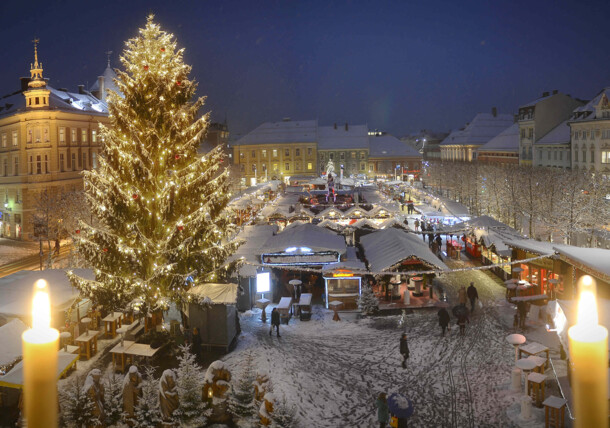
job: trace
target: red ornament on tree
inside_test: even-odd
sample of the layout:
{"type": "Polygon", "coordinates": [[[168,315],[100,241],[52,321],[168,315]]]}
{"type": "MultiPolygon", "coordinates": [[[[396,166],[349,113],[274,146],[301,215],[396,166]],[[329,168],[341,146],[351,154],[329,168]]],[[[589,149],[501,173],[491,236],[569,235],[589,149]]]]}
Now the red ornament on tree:
{"type": "Polygon", "coordinates": [[[143,67],[145,71],[148,71],[149,67],[150,66],[146,65],[143,67]]]}
{"type": "Polygon", "coordinates": [[[162,51],[160,52],[165,52],[165,48],[162,47],[160,50],[162,51]]]}
{"type": "Polygon", "coordinates": [[[104,248],[103,250],[104,252],[108,252],[108,248],[104,248]]]}
{"type": "Polygon", "coordinates": [[[139,195],[138,197],[138,194],[133,194],[133,196],[132,196],[134,200],[138,199],[139,195]]]}
{"type": "Polygon", "coordinates": [[[179,86],[181,86],[181,81],[176,81],[176,85],[179,86]]]}
{"type": "Polygon", "coordinates": [[[76,234],[79,234],[80,232],[80,230],[76,230],[76,234]]]}
{"type": "Polygon", "coordinates": [[[182,231],[184,228],[184,226],[182,225],[178,225],[177,227],[178,231],[182,231]]]}
{"type": "Polygon", "coordinates": [[[180,158],[180,155],[178,154],[176,154],[175,157],[176,160],[180,158]]]}

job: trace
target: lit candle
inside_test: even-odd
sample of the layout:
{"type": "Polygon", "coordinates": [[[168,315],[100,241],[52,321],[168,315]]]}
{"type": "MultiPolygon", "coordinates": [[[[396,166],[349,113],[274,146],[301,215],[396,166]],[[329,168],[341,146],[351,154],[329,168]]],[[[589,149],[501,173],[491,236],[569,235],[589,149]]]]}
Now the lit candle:
{"type": "Polygon", "coordinates": [[[57,330],[50,327],[51,317],[51,308],[47,282],[39,279],[34,286],[34,293],[32,309],[32,328],[24,332],[22,336],[24,376],[24,403],[25,415],[28,427],[33,428],[57,428],[58,412],[57,389],[56,385],[57,375],[57,365],[59,334],[57,330]]]}
{"type": "Polygon", "coordinates": [[[583,276],[580,281],[580,294],[578,305],[577,323],[568,330],[570,353],[570,358],[572,365],[572,373],[571,380],[573,395],[573,403],[576,428],[585,428],[594,427],[599,428],[608,427],[608,332],[606,328],[598,324],[598,315],[595,294],[595,285],[591,276],[583,276]]]}

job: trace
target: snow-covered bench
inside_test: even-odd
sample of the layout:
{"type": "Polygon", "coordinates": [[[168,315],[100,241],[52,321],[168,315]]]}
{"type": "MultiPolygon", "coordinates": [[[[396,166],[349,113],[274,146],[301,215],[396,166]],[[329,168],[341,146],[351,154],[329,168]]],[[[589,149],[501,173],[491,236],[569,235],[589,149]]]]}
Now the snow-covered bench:
{"type": "Polygon", "coordinates": [[[137,320],[132,323],[128,325],[123,326],[124,328],[125,326],[127,331],[125,335],[125,339],[128,340],[135,341],[138,336],[143,332],[145,328],[143,324],[141,324],[139,320],[137,320]]]}
{"type": "Polygon", "coordinates": [[[281,321],[285,323],[287,325],[289,321],[291,316],[290,311],[291,307],[292,299],[291,297],[282,297],[276,308],[280,314],[281,321]]]}

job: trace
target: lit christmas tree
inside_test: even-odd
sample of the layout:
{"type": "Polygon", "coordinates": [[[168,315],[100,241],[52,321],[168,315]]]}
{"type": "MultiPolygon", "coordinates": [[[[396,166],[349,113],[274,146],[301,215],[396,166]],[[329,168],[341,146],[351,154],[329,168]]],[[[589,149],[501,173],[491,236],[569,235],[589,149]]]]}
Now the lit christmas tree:
{"type": "Polygon", "coordinates": [[[364,284],[362,287],[362,293],[358,300],[358,306],[362,313],[366,315],[371,315],[375,313],[379,310],[379,302],[373,291],[371,286],[368,284],[364,284]]]}
{"type": "Polygon", "coordinates": [[[191,102],[197,85],[188,78],[190,67],[183,62],[183,49],[177,49],[174,36],[162,31],[151,15],[137,37],[127,41],[121,60],[125,71],[117,70],[119,94],[108,91],[110,127],[100,127],[103,145],[98,168],[83,172],[85,191],[91,211],[97,222],[81,221],[81,227],[74,236],[79,252],[95,271],[96,281],[89,281],[70,274],[71,283],[109,309],[122,307],[134,298],[140,298],[149,309],[165,305],[168,300],[185,301],[185,290],[200,282],[221,280],[224,260],[235,251],[237,244],[226,241],[232,225],[224,210],[230,198],[228,169],[223,168],[221,148],[217,147],[200,159],[196,154],[199,143],[208,126],[208,114],[197,119],[198,111],[204,104],[204,97],[191,102]]]}

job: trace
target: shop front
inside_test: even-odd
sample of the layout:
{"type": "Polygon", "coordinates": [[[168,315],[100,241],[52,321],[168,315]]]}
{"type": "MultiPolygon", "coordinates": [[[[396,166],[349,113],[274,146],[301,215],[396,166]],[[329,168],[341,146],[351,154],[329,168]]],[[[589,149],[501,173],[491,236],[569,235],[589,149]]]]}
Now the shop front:
{"type": "Polygon", "coordinates": [[[358,308],[358,300],[361,294],[361,282],[362,278],[349,269],[335,269],[324,274],[325,290],[326,299],[325,301],[327,309],[330,302],[337,301],[342,303],[341,309],[350,310],[358,308]]]}
{"type": "MultiPolygon", "coordinates": [[[[563,293],[563,279],[561,274],[560,261],[549,257],[530,261],[530,262],[512,265],[513,277],[520,280],[527,281],[532,287],[532,294],[541,294],[554,295],[557,293],[563,293]],[[521,269],[514,269],[518,267],[521,269]]],[[[517,250],[518,254],[517,259],[527,259],[536,257],[539,255],[521,250],[517,250]]]]}

